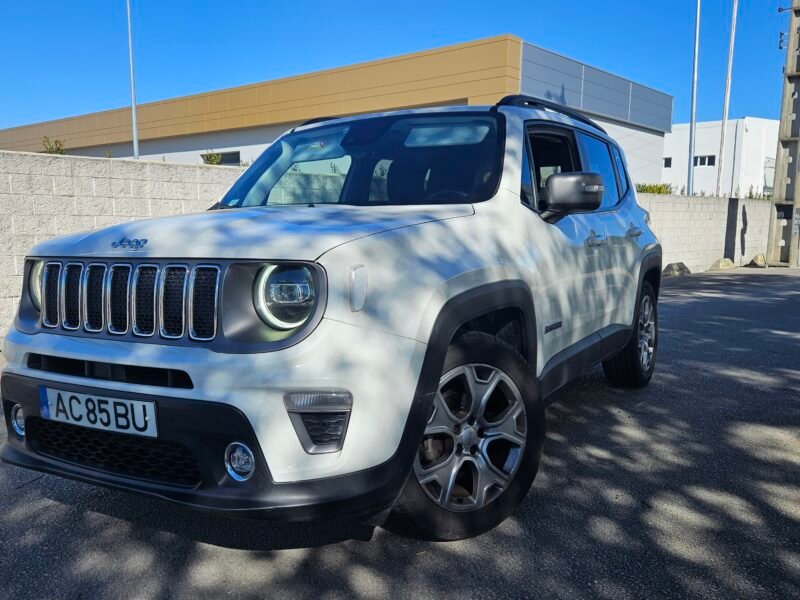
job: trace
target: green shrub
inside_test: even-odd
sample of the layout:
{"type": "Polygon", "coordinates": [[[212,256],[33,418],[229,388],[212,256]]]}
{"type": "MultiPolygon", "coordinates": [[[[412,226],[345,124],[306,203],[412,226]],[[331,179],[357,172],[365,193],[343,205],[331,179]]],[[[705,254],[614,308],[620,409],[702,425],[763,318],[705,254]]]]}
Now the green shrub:
{"type": "Polygon", "coordinates": [[[62,155],[66,154],[65,147],[63,140],[56,139],[50,140],[49,136],[45,136],[42,141],[43,152],[49,154],[55,154],[62,155]]]}
{"type": "Polygon", "coordinates": [[[665,195],[670,195],[675,193],[675,190],[671,184],[663,183],[656,184],[652,183],[640,183],[635,186],[638,193],[660,194],[665,195]]]}
{"type": "Polygon", "coordinates": [[[207,154],[202,154],[201,156],[204,163],[210,165],[220,165],[222,161],[222,155],[213,151],[214,150],[209,150],[207,154]]]}

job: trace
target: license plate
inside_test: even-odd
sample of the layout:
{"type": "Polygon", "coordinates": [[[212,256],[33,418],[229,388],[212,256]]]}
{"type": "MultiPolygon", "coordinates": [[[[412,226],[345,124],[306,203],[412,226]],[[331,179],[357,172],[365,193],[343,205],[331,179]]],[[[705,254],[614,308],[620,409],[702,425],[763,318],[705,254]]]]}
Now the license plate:
{"type": "Polygon", "coordinates": [[[91,428],[149,437],[157,437],[157,429],[155,403],[143,401],[106,398],[72,392],[40,387],[39,391],[41,416],[46,419],[91,428]]]}

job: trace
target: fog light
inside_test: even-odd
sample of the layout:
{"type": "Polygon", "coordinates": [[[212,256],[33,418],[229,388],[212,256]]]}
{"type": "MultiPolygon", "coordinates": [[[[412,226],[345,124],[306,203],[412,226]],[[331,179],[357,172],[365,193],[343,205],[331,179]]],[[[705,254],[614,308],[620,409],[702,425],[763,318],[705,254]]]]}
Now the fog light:
{"type": "Polygon", "coordinates": [[[235,442],[228,445],[225,451],[225,465],[227,473],[235,480],[241,482],[248,480],[253,474],[255,470],[255,462],[253,452],[244,444],[239,442],[235,442]]]}
{"type": "Polygon", "coordinates": [[[25,435],[25,416],[21,405],[17,404],[13,406],[11,413],[11,423],[14,430],[19,436],[24,437],[25,435]]]}

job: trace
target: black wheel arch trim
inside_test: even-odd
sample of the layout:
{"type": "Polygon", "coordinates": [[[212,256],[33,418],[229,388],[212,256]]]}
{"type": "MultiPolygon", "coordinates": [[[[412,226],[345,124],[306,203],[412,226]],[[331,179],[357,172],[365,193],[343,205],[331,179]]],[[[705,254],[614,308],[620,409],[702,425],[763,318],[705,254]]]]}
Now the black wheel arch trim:
{"type": "Polygon", "coordinates": [[[460,328],[471,321],[492,312],[509,308],[516,308],[520,310],[524,320],[522,329],[524,357],[531,365],[535,365],[537,347],[536,324],[536,316],[533,299],[529,285],[521,280],[509,280],[485,284],[461,293],[447,300],[440,310],[431,330],[416,393],[418,395],[429,395],[437,392],[448,347],[460,328]]]}
{"type": "Polygon", "coordinates": [[[658,279],[658,284],[655,291],[657,297],[659,292],[662,270],[662,264],[663,258],[661,245],[657,245],[645,254],[642,260],[639,274],[637,292],[637,300],[640,296],[644,280],[647,273],[654,270],[657,271],[658,279]]]}

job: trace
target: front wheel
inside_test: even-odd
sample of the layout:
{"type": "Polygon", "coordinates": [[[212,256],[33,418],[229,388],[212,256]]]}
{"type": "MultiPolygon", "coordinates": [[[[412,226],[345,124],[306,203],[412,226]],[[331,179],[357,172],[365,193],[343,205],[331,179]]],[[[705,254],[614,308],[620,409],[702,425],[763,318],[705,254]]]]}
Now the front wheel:
{"type": "Polygon", "coordinates": [[[468,538],[492,529],[508,517],[517,507],[530,489],[539,467],[545,432],[544,410],[533,373],[524,359],[509,346],[495,337],[481,333],[471,333],[460,338],[449,347],[443,373],[421,444],[415,457],[413,469],[386,525],[389,530],[423,539],[444,541],[468,538]]]}
{"type": "Polygon", "coordinates": [[[603,370],[610,383],[615,386],[629,388],[643,387],[649,383],[654,372],[658,342],[658,317],[655,291],[650,283],[645,280],[636,311],[634,329],[629,342],[619,354],[603,363],[603,370]]]}

